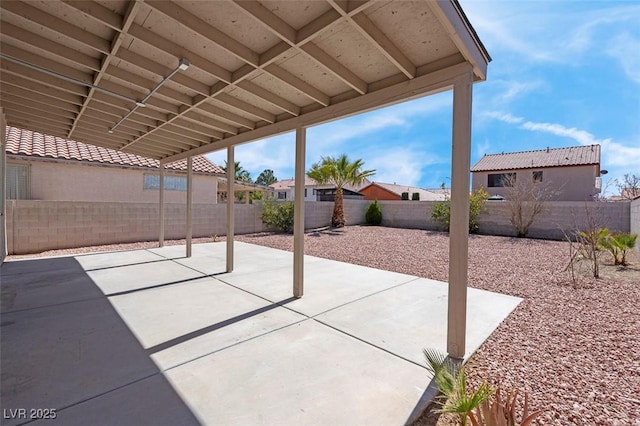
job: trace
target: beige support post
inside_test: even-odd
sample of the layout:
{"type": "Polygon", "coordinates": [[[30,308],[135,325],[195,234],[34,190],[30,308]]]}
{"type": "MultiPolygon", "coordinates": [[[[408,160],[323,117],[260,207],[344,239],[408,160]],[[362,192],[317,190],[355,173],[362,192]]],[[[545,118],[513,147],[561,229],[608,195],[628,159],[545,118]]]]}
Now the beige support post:
{"type": "Polygon", "coordinates": [[[0,107],[0,265],[2,264],[7,253],[6,217],[6,156],[6,123],[2,107],[0,107]]]}
{"type": "Polygon", "coordinates": [[[294,199],[294,243],[293,294],[295,298],[302,298],[304,291],[304,217],[305,199],[304,195],[305,179],[305,160],[306,138],[306,128],[299,126],[296,130],[295,178],[294,199]]]}
{"type": "Polygon", "coordinates": [[[165,179],[164,181],[165,174],[165,170],[164,165],[162,162],[160,165],[159,188],[159,247],[164,247],[165,229],[165,179]]]}
{"type": "Polygon", "coordinates": [[[226,272],[229,273],[233,271],[234,263],[234,200],[235,202],[234,187],[235,173],[234,146],[227,147],[227,225],[226,248],[226,272]]]}
{"type": "Polygon", "coordinates": [[[472,76],[470,68],[469,72],[454,79],[453,98],[452,164],[449,265],[448,318],[447,350],[450,357],[464,359],[466,340],[468,253],[469,188],[472,93],[472,76]]]}
{"type": "Polygon", "coordinates": [[[187,160],[187,186],[186,215],[187,213],[186,222],[186,257],[192,257],[192,237],[193,233],[192,214],[193,182],[193,166],[192,157],[190,156],[187,160]]]}

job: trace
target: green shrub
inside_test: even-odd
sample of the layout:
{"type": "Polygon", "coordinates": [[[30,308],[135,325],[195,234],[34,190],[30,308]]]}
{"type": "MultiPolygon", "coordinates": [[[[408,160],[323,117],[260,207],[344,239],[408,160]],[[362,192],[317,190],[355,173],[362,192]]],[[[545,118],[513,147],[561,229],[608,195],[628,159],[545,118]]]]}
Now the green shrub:
{"type": "Polygon", "coordinates": [[[365,218],[367,224],[372,225],[380,225],[382,221],[382,214],[381,207],[377,199],[374,202],[369,204],[366,209],[365,218]]]}
{"type": "Polygon", "coordinates": [[[401,197],[402,200],[409,200],[409,193],[407,192],[402,192],[401,197]]]}
{"type": "Polygon", "coordinates": [[[628,264],[626,257],[627,251],[634,248],[637,240],[637,235],[633,234],[627,234],[617,233],[619,234],[606,235],[600,238],[599,243],[600,246],[611,253],[614,258],[614,264],[616,265],[627,266],[628,264]]]}
{"type": "Polygon", "coordinates": [[[413,194],[412,192],[412,198],[410,198],[414,201],[419,201],[420,199],[420,194],[418,192],[414,192],[413,194]]]}
{"type": "MultiPolygon", "coordinates": [[[[469,205],[469,232],[474,233],[478,231],[478,226],[476,220],[483,210],[487,199],[489,198],[489,194],[482,188],[474,191],[470,194],[469,205]]],[[[439,224],[444,231],[448,232],[450,228],[450,212],[451,202],[449,197],[447,194],[444,201],[439,201],[435,203],[431,212],[431,216],[434,221],[439,224]]]]}
{"type": "Polygon", "coordinates": [[[291,201],[277,201],[272,198],[270,198],[265,200],[262,207],[261,218],[262,222],[266,224],[267,226],[276,228],[281,231],[286,232],[292,232],[294,221],[294,203],[291,201]]]}

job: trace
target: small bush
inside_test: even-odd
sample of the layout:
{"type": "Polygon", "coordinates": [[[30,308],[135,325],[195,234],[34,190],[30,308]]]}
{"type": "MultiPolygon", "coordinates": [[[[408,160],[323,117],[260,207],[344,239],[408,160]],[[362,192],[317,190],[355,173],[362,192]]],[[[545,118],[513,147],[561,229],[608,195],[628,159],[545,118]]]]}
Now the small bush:
{"type": "MultiPolygon", "coordinates": [[[[481,188],[471,193],[469,203],[469,233],[476,233],[478,230],[478,226],[476,220],[483,210],[487,199],[489,198],[489,194],[483,189],[481,188]]],[[[434,204],[431,214],[432,219],[439,224],[444,231],[448,232],[450,228],[450,212],[451,202],[449,196],[446,196],[445,200],[434,203],[434,204]]]]}
{"type": "Polygon", "coordinates": [[[407,192],[402,192],[401,197],[402,200],[409,200],[409,193],[407,192]]]}
{"type": "Polygon", "coordinates": [[[365,218],[367,224],[372,225],[380,225],[382,221],[382,214],[381,207],[377,200],[373,201],[375,202],[369,204],[366,209],[365,218]]]}
{"type": "Polygon", "coordinates": [[[413,194],[412,192],[412,198],[410,198],[414,201],[419,201],[420,199],[420,194],[418,192],[414,192],[413,194]]]}
{"type": "Polygon", "coordinates": [[[294,203],[291,201],[285,201],[279,202],[274,199],[270,198],[263,203],[261,215],[261,219],[267,226],[276,228],[281,231],[290,233],[292,231],[294,223],[294,203]]]}

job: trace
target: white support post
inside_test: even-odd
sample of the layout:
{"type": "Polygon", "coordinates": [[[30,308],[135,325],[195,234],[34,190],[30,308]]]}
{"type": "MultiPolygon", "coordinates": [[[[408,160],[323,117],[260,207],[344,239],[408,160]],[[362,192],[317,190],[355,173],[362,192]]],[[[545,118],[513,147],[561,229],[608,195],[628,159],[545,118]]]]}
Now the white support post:
{"type": "Polygon", "coordinates": [[[450,357],[464,359],[466,340],[468,253],[469,189],[471,130],[472,88],[472,73],[471,68],[468,72],[454,79],[453,98],[452,162],[449,268],[447,351],[450,357]]]}
{"type": "Polygon", "coordinates": [[[227,225],[226,248],[226,272],[229,273],[233,271],[234,263],[234,206],[235,196],[234,191],[235,171],[234,146],[227,147],[227,225]]]}
{"type": "Polygon", "coordinates": [[[165,229],[165,171],[164,164],[162,162],[160,165],[159,188],[159,247],[164,247],[165,229]]]}
{"type": "Polygon", "coordinates": [[[193,233],[192,212],[193,184],[193,166],[192,157],[190,156],[187,160],[187,186],[186,215],[187,213],[186,221],[187,223],[186,228],[186,257],[192,257],[192,237],[193,233]]]}
{"type": "Polygon", "coordinates": [[[294,242],[293,295],[297,298],[302,298],[304,291],[304,217],[305,199],[304,195],[305,179],[305,160],[306,138],[306,128],[299,126],[296,130],[295,178],[294,199],[294,242]]]}

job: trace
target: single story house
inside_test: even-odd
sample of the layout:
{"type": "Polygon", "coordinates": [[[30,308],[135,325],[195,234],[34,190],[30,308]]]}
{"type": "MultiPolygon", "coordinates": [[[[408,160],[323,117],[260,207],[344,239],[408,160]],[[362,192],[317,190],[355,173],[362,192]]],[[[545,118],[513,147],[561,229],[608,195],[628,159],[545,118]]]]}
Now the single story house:
{"type": "MultiPolygon", "coordinates": [[[[305,201],[334,201],[336,187],[330,184],[320,185],[313,179],[306,177],[304,191],[305,197],[305,201]]],[[[270,185],[274,192],[277,199],[282,200],[294,200],[294,195],[295,179],[282,180],[270,185]]],[[[358,190],[371,182],[366,179],[361,185],[357,186],[345,185],[343,188],[343,195],[345,199],[363,199],[363,195],[358,190]]]]}
{"type": "Polygon", "coordinates": [[[510,178],[517,181],[525,179],[534,183],[548,183],[550,189],[553,193],[552,200],[563,201],[585,201],[592,200],[601,190],[600,164],[601,148],[598,144],[592,145],[569,147],[485,155],[471,168],[473,191],[483,187],[492,196],[505,196],[507,192],[505,186],[509,184],[510,178]]]}
{"type": "MultiPolygon", "coordinates": [[[[119,202],[159,202],[159,164],[158,160],[62,138],[7,126],[6,154],[7,162],[7,199],[119,202]]],[[[224,176],[225,171],[201,155],[193,157],[193,203],[212,204],[217,203],[218,180],[224,176]]],[[[184,203],[186,199],[186,178],[187,164],[186,159],[165,165],[165,199],[167,203],[184,203]]]]}
{"type": "Polygon", "coordinates": [[[408,200],[431,201],[443,201],[446,197],[446,193],[440,189],[426,189],[405,185],[392,184],[379,182],[373,182],[359,190],[364,196],[364,200],[402,200],[404,193],[408,200]]]}

